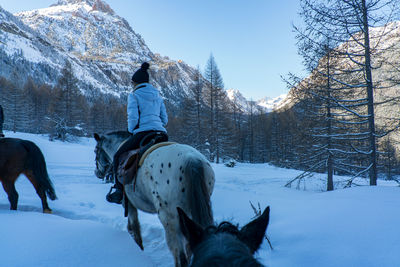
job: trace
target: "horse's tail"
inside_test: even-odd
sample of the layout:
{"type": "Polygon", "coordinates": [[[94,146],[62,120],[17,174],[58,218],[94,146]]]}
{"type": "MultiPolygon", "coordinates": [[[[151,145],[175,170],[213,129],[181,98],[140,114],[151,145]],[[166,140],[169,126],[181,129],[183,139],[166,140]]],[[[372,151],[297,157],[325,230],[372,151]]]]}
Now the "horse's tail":
{"type": "Polygon", "coordinates": [[[44,157],[41,151],[37,145],[30,141],[22,140],[22,144],[28,152],[29,156],[27,163],[27,167],[33,170],[33,174],[39,185],[44,191],[51,200],[57,199],[57,197],[52,183],[48,175],[46,164],[44,157]]]}
{"type": "Polygon", "coordinates": [[[192,219],[204,227],[213,224],[213,217],[211,203],[210,199],[210,195],[207,188],[206,182],[205,171],[203,161],[197,158],[189,157],[186,161],[186,163],[183,167],[183,172],[188,183],[188,193],[187,191],[188,200],[191,211],[192,219]]]}

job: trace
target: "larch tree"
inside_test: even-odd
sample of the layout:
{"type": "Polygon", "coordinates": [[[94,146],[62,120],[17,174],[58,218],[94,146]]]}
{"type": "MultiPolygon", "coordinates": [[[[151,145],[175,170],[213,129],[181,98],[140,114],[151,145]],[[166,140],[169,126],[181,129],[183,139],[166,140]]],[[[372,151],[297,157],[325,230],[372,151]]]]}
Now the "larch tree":
{"type": "Polygon", "coordinates": [[[52,107],[52,113],[49,119],[52,122],[54,131],[53,134],[57,139],[66,140],[67,134],[73,132],[74,128],[78,126],[81,120],[83,113],[79,109],[77,104],[77,99],[79,92],[77,86],[78,79],[73,74],[72,64],[67,60],[63,69],[62,68],[61,76],[56,87],[54,89],[54,93],[55,97],[53,98],[52,107]]]}
{"type": "Polygon", "coordinates": [[[195,125],[196,133],[195,135],[197,147],[202,150],[203,148],[204,140],[204,136],[202,124],[203,110],[204,103],[203,99],[204,87],[204,82],[199,67],[196,68],[194,80],[195,83],[190,89],[193,95],[193,103],[195,107],[195,125]]]}
{"type": "Polygon", "coordinates": [[[324,133],[315,136],[326,139],[325,151],[328,151],[328,190],[332,189],[332,156],[335,152],[344,155],[342,163],[348,160],[345,170],[357,170],[354,177],[368,174],[370,181],[370,185],[376,185],[377,175],[377,135],[375,121],[375,105],[374,94],[377,90],[389,86],[372,76],[373,69],[381,68],[383,60],[379,60],[384,51],[380,46],[382,41],[390,32],[387,26],[392,17],[396,1],[384,0],[302,0],[302,14],[306,26],[304,30],[297,30],[306,64],[313,69],[315,80],[321,79],[318,83],[313,82],[311,93],[314,99],[320,106],[318,113],[324,107],[326,123],[324,127],[324,133]],[[351,148],[351,151],[332,146],[334,140],[341,144],[351,148]],[[373,35],[370,34],[371,29],[375,29],[373,35]],[[365,162],[361,156],[367,157],[365,162]]]}
{"type": "Polygon", "coordinates": [[[207,134],[210,145],[210,160],[219,163],[220,151],[220,131],[219,127],[221,124],[221,110],[222,110],[225,92],[223,90],[224,86],[222,77],[212,54],[211,55],[207,62],[204,74],[204,78],[206,79],[205,87],[206,91],[205,94],[206,96],[205,101],[208,108],[208,112],[209,116],[207,128],[208,128],[207,134]]]}
{"type": "Polygon", "coordinates": [[[189,95],[185,96],[180,106],[179,113],[179,118],[182,125],[178,130],[181,137],[180,141],[188,144],[192,146],[201,151],[205,150],[204,145],[204,128],[203,124],[205,117],[204,112],[203,89],[204,83],[203,78],[198,67],[194,74],[194,84],[189,87],[188,94],[189,95]]]}

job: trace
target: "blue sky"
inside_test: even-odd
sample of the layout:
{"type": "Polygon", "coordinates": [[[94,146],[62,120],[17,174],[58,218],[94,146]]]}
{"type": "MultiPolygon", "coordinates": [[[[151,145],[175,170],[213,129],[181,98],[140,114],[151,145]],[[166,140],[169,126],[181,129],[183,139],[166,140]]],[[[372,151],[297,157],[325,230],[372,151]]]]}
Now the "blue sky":
{"type": "MultiPolygon", "coordinates": [[[[299,0],[206,0],[198,1],[176,0],[105,0],[114,10],[118,15],[127,19],[134,30],[142,36],[152,51],[175,60],[180,59],[195,67],[199,65],[203,71],[210,54],[212,53],[220,70],[226,89],[238,89],[243,95],[249,99],[257,100],[265,96],[275,97],[288,91],[280,76],[285,75],[289,72],[302,73],[301,59],[297,54],[294,35],[292,31],[292,23],[299,23],[297,15],[299,7],[299,0]]],[[[46,7],[56,2],[56,0],[0,0],[0,5],[5,9],[13,13],[20,11],[46,7]]]]}

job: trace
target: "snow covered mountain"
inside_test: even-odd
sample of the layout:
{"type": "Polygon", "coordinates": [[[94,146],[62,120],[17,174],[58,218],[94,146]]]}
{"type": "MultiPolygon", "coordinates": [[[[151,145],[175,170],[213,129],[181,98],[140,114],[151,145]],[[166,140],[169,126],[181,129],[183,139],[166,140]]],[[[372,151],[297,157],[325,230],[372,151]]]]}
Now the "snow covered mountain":
{"type": "MultiPolygon", "coordinates": [[[[0,7],[0,58],[2,66],[0,70],[0,76],[7,77],[22,84],[30,77],[39,84],[46,83],[54,86],[60,77],[61,71],[67,60],[71,63],[74,76],[78,78],[78,85],[82,93],[91,99],[95,98],[100,94],[107,94],[124,97],[130,89],[130,79],[133,72],[145,61],[150,62],[151,66],[150,71],[153,85],[161,89],[162,94],[172,106],[178,106],[183,97],[189,94],[188,89],[194,82],[196,70],[182,61],[175,61],[151,51],[141,36],[133,30],[125,19],[118,16],[104,0],[59,0],[47,8],[11,14],[0,7]]],[[[227,90],[229,97],[232,101],[239,101],[242,108],[247,111],[249,102],[236,90],[227,90]]],[[[282,97],[274,99],[264,98],[256,104],[267,111],[271,111],[279,102],[282,97]]]]}
{"type": "Polygon", "coordinates": [[[52,45],[46,37],[41,35],[23,23],[17,18],[0,7],[0,63],[1,61],[0,76],[9,77],[16,82],[25,80],[27,76],[32,76],[36,81],[43,82],[47,82],[53,84],[56,79],[59,70],[68,58],[67,54],[63,53],[52,45]]]}
{"type": "Polygon", "coordinates": [[[240,91],[233,89],[228,89],[227,91],[227,95],[230,100],[234,103],[242,110],[245,112],[249,113],[251,108],[251,103],[252,103],[258,108],[259,108],[265,112],[270,112],[272,111],[281,105],[282,101],[286,98],[285,94],[279,96],[275,98],[266,97],[260,100],[256,101],[251,101],[246,99],[240,92],[240,91]]]}
{"type": "Polygon", "coordinates": [[[257,100],[257,105],[258,105],[265,108],[269,111],[271,111],[279,107],[287,96],[287,94],[283,94],[279,96],[274,98],[266,97],[258,101],[257,100]]]}
{"type": "Polygon", "coordinates": [[[10,77],[11,73],[16,70],[17,79],[23,81],[30,75],[36,81],[45,82],[53,85],[57,82],[61,70],[67,60],[71,62],[74,74],[79,80],[79,86],[82,92],[89,97],[100,93],[120,96],[126,94],[129,89],[131,75],[140,65],[144,61],[148,61],[152,64],[150,70],[154,85],[162,89],[162,94],[170,100],[172,105],[178,103],[181,98],[187,94],[187,88],[193,83],[194,69],[181,61],[175,61],[151,52],[139,34],[135,33],[126,20],[116,15],[109,5],[101,0],[61,0],[48,8],[18,13],[14,15],[0,8],[0,57],[3,66],[0,71],[0,75],[10,77]]]}

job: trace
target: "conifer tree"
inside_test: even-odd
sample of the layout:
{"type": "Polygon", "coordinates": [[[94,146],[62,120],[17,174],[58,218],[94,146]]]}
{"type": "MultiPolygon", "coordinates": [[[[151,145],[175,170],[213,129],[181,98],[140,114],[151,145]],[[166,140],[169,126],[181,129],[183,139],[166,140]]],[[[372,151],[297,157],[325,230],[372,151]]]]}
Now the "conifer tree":
{"type": "Polygon", "coordinates": [[[333,1],[323,0],[301,0],[302,10],[301,14],[305,22],[305,28],[301,30],[297,29],[299,41],[299,47],[304,57],[307,67],[312,70],[312,81],[308,80],[298,84],[298,88],[307,88],[310,95],[310,101],[314,106],[314,111],[322,116],[320,120],[326,122],[326,125],[315,125],[313,130],[319,130],[319,134],[315,132],[313,137],[325,140],[325,145],[317,144],[328,153],[327,163],[328,169],[328,190],[332,190],[332,156],[336,157],[336,168],[355,173],[354,177],[369,173],[370,185],[376,185],[377,173],[377,162],[375,114],[376,103],[374,99],[374,93],[380,88],[383,83],[372,76],[373,63],[372,59],[375,59],[375,69],[382,66],[379,56],[384,51],[378,48],[381,39],[388,34],[387,23],[392,17],[386,13],[393,10],[395,1],[385,0],[357,0],[353,1],[337,0],[333,1]],[[380,30],[375,30],[372,37],[369,32],[373,26],[381,26],[380,30]],[[341,161],[341,168],[337,163],[341,161]],[[325,109],[324,115],[320,112],[325,109]]]}
{"type": "Polygon", "coordinates": [[[66,140],[67,134],[73,132],[76,127],[80,124],[83,113],[81,111],[78,107],[77,102],[78,95],[77,80],[73,73],[72,64],[67,60],[61,74],[61,76],[56,87],[54,89],[54,96],[52,104],[52,108],[53,112],[52,116],[49,118],[53,125],[54,132],[53,135],[57,138],[62,140],[66,140]]]}
{"type": "Polygon", "coordinates": [[[37,112],[37,105],[35,105],[34,101],[36,100],[34,99],[35,93],[37,89],[36,85],[30,76],[23,87],[23,100],[22,98],[20,104],[23,110],[20,117],[21,125],[22,125],[21,130],[33,133],[37,133],[38,131],[37,127],[41,124],[35,122],[35,115],[37,112]]]}
{"type": "Polygon", "coordinates": [[[196,131],[195,138],[196,147],[201,150],[204,142],[204,137],[202,123],[202,119],[204,116],[203,108],[204,104],[203,97],[204,82],[199,67],[196,68],[194,80],[195,83],[190,89],[193,95],[193,102],[195,109],[195,127],[196,131]]]}
{"type": "Polygon", "coordinates": [[[206,86],[206,101],[208,108],[209,119],[208,122],[208,139],[210,143],[210,152],[211,156],[210,160],[219,163],[220,153],[220,131],[219,126],[221,126],[221,111],[224,104],[224,98],[226,95],[223,90],[224,86],[222,77],[220,73],[214,58],[212,54],[211,54],[207,62],[205,71],[204,76],[207,81],[206,86]]]}

